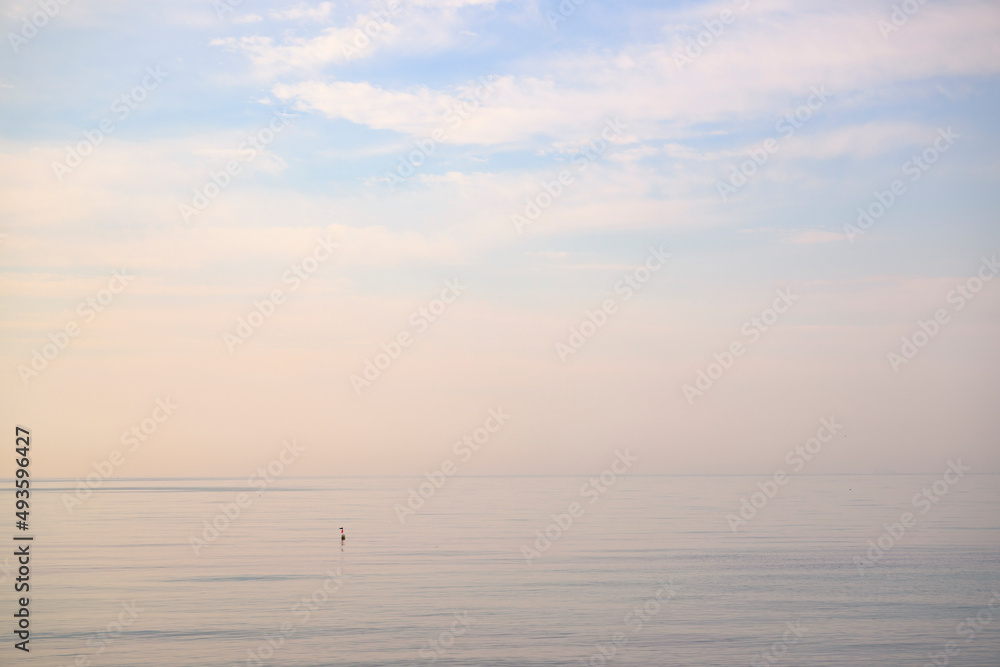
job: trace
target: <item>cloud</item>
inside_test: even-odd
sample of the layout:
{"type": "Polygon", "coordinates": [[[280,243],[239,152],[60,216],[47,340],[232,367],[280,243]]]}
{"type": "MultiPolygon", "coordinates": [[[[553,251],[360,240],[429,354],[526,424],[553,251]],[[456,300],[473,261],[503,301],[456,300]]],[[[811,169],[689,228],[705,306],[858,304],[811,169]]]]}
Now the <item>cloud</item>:
{"type": "Polygon", "coordinates": [[[333,27],[324,29],[321,35],[311,38],[289,37],[284,44],[276,44],[272,37],[259,35],[236,38],[232,37],[211,40],[210,45],[223,47],[244,53],[258,69],[258,74],[267,78],[299,70],[314,71],[332,63],[342,64],[358,58],[368,57],[386,43],[392,41],[400,30],[385,18],[389,14],[365,14],[357,17],[353,26],[339,28],[333,27]]]}
{"type": "MultiPolygon", "coordinates": [[[[864,105],[866,97],[885,94],[885,86],[946,76],[982,76],[1000,72],[996,35],[1000,30],[1000,13],[984,3],[963,3],[941,8],[929,5],[889,41],[882,38],[874,24],[881,14],[873,9],[852,7],[821,13],[788,13],[783,6],[746,12],[693,62],[679,69],[673,57],[685,47],[690,30],[678,27],[659,42],[625,46],[600,52],[561,51],[518,64],[521,73],[506,73],[504,88],[478,111],[464,135],[469,142],[496,144],[546,136],[561,140],[579,136],[608,116],[619,114],[629,119],[642,139],[666,139],[696,127],[755,118],[776,118],[787,106],[803,104],[813,86],[824,84],[833,96],[830,106],[864,105]]],[[[426,122],[415,122],[399,111],[405,100],[418,120],[439,113],[453,95],[444,89],[392,90],[371,82],[328,81],[314,76],[306,83],[279,83],[274,90],[332,118],[343,118],[362,125],[412,134],[426,130],[426,122]]],[[[338,59],[336,50],[324,41],[308,41],[285,47],[272,44],[269,38],[246,38],[243,46],[259,64],[314,65],[338,59]]],[[[833,155],[853,142],[872,149],[897,137],[878,136],[881,128],[872,127],[811,147],[833,155]]],[[[389,49],[391,40],[380,42],[389,49]]]]}
{"type": "MultiPolygon", "coordinates": [[[[484,76],[446,91],[419,87],[402,90],[387,90],[366,82],[339,81],[326,83],[314,80],[296,84],[278,84],[271,90],[277,98],[302,110],[316,110],[333,119],[343,119],[375,129],[388,129],[423,139],[435,130],[442,130],[441,142],[461,144],[469,143],[492,144],[530,140],[543,127],[554,124],[558,111],[541,106],[525,109],[522,104],[527,98],[553,88],[551,82],[537,79],[515,80],[511,77],[484,76]]],[[[600,131],[603,119],[594,126],[587,118],[578,121],[564,120],[562,126],[576,126],[579,134],[572,140],[552,145],[567,152],[579,149],[580,141],[589,141],[592,135],[600,131]]]]}
{"type": "MultiPolygon", "coordinates": [[[[413,0],[403,3],[398,0],[376,2],[345,25],[326,28],[313,37],[288,37],[282,43],[267,35],[222,38],[211,41],[210,45],[223,47],[245,54],[256,67],[260,76],[272,78],[285,74],[318,71],[328,65],[339,65],[371,57],[385,49],[393,49],[402,53],[444,49],[462,38],[462,22],[457,10],[466,7],[491,7],[501,0],[413,0]]],[[[332,3],[325,2],[314,8],[304,4],[286,10],[269,12],[272,19],[285,21],[303,19],[326,21],[330,18],[332,3]]]]}
{"type": "MultiPolygon", "coordinates": [[[[45,266],[49,270],[38,287],[57,295],[66,285],[51,276],[87,276],[124,265],[143,272],[214,270],[219,267],[254,266],[253,275],[279,276],[288,263],[308,252],[317,237],[330,238],[337,244],[336,265],[343,267],[389,268],[417,264],[453,266],[467,262],[467,249],[459,240],[435,233],[424,233],[413,230],[392,230],[379,225],[357,226],[336,223],[323,227],[278,227],[256,228],[219,227],[155,229],[121,238],[102,236],[90,238],[75,234],[55,235],[34,233],[29,229],[10,236],[3,246],[12,256],[6,265],[21,269],[16,273],[1,274],[0,290],[10,287],[9,293],[24,294],[23,284],[34,284],[38,279],[29,268],[45,266]]],[[[186,284],[175,274],[173,280],[186,284]]]]}
{"type": "Polygon", "coordinates": [[[555,260],[562,260],[567,259],[571,254],[567,251],[527,251],[524,253],[527,257],[555,260]]]}
{"type": "Polygon", "coordinates": [[[743,234],[763,234],[778,239],[780,243],[785,244],[802,245],[835,242],[843,242],[847,240],[845,234],[816,229],[785,228],[773,227],[758,227],[760,228],[741,229],[737,232],[743,234]]]}
{"type": "Polygon", "coordinates": [[[785,243],[796,244],[809,244],[835,242],[841,242],[846,241],[846,236],[842,233],[835,233],[822,230],[811,229],[797,230],[790,230],[790,234],[783,239],[785,243]]]}
{"type": "Polygon", "coordinates": [[[426,8],[441,9],[455,9],[473,6],[493,6],[500,2],[509,2],[512,0],[409,0],[409,4],[426,8]]]}
{"type": "Polygon", "coordinates": [[[851,125],[816,134],[800,134],[793,137],[781,149],[786,156],[800,158],[823,159],[845,156],[863,159],[895,150],[906,146],[927,144],[934,136],[937,129],[913,123],[887,122],[878,121],[859,125],[851,125]]]}
{"type": "Polygon", "coordinates": [[[292,20],[305,19],[322,20],[328,18],[332,12],[333,6],[333,2],[322,2],[315,6],[312,6],[306,3],[301,3],[293,7],[283,10],[270,10],[269,15],[272,19],[281,20],[292,20]]]}
{"type": "Polygon", "coordinates": [[[297,108],[317,110],[332,118],[344,119],[376,129],[393,129],[415,134],[441,124],[444,114],[455,102],[454,98],[439,92],[432,91],[424,87],[403,91],[387,91],[365,82],[357,83],[345,82],[322,83],[312,81],[294,85],[280,84],[274,87],[273,94],[283,101],[297,101],[297,108]]]}

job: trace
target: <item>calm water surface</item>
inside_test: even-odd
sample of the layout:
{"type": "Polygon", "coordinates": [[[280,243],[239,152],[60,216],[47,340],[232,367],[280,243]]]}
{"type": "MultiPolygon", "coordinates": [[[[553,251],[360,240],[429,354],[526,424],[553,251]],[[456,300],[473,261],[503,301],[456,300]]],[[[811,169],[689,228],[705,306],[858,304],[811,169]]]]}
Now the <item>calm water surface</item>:
{"type": "MultiPolygon", "coordinates": [[[[261,494],[234,479],[112,480],[68,513],[61,498],[74,484],[60,480],[41,484],[33,510],[31,654],[14,652],[8,627],[0,664],[60,666],[405,665],[751,665],[926,665],[955,641],[947,665],[1000,666],[1000,592],[1000,546],[1000,477],[966,475],[922,515],[910,500],[939,476],[806,476],[794,478],[734,533],[726,520],[763,478],[748,476],[633,476],[618,479],[592,503],[579,492],[587,477],[453,477],[401,525],[394,504],[403,505],[420,478],[284,478],[261,494]],[[855,560],[908,510],[917,520],[878,561],[861,571],[855,560]],[[231,521],[218,518],[242,491],[252,503],[231,521]],[[564,514],[577,501],[583,510],[565,530],[554,526],[552,514],[564,514]],[[223,529],[196,552],[191,543],[213,519],[223,529]],[[527,561],[521,547],[533,548],[539,555],[527,561]],[[553,541],[538,540],[547,529],[553,541]]],[[[11,619],[13,600],[9,570],[1,570],[3,618],[11,619]]]]}

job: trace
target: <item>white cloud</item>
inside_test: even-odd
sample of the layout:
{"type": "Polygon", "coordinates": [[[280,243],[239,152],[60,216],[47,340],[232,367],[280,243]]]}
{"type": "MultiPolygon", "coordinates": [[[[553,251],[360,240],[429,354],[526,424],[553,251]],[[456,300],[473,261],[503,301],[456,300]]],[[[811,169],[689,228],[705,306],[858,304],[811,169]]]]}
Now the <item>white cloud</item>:
{"type": "Polygon", "coordinates": [[[209,44],[244,52],[264,77],[300,70],[315,71],[330,63],[344,63],[371,55],[386,43],[390,42],[398,35],[399,29],[390,21],[384,21],[384,15],[359,15],[353,25],[341,28],[333,27],[324,29],[321,35],[312,38],[292,37],[283,44],[275,44],[273,37],[261,36],[232,37],[213,40],[209,44]]]}
{"type": "Polygon", "coordinates": [[[784,240],[785,243],[796,244],[809,244],[835,242],[845,242],[847,237],[842,233],[837,233],[813,229],[804,229],[800,230],[791,230],[784,240]]]}
{"type": "Polygon", "coordinates": [[[333,2],[322,2],[315,6],[312,6],[306,3],[301,3],[293,7],[282,10],[273,10],[268,14],[271,18],[279,20],[292,20],[305,19],[322,20],[328,18],[333,8],[333,2]]]}
{"type": "Polygon", "coordinates": [[[426,130],[442,123],[443,115],[454,103],[454,99],[447,95],[424,88],[417,88],[407,91],[386,91],[368,83],[336,82],[326,84],[312,81],[294,85],[278,84],[272,91],[282,101],[298,101],[299,108],[319,110],[330,118],[341,118],[377,129],[393,129],[414,133],[426,130]]]}
{"type": "Polygon", "coordinates": [[[512,1],[510,0],[408,0],[408,4],[422,7],[438,9],[455,9],[472,6],[493,6],[499,2],[512,1]]]}
{"type": "MultiPolygon", "coordinates": [[[[620,114],[642,131],[643,139],[671,137],[696,125],[757,116],[776,118],[785,108],[803,103],[814,85],[824,84],[833,96],[827,105],[850,104],[889,85],[941,76],[977,76],[1000,72],[995,36],[1000,30],[1000,14],[988,4],[973,2],[938,8],[930,5],[890,40],[883,39],[874,26],[881,13],[869,7],[825,12],[819,21],[816,13],[787,13],[783,7],[746,13],[696,60],[679,71],[673,57],[683,46],[687,32],[675,34],[661,42],[602,52],[568,53],[520,66],[533,72],[510,76],[496,98],[490,98],[463,129],[462,140],[474,143],[505,143],[547,134],[560,140],[577,139],[608,116],[620,114]]],[[[426,130],[426,119],[440,112],[451,94],[443,90],[388,90],[371,83],[326,82],[315,76],[306,83],[280,84],[274,89],[334,118],[345,118],[359,124],[413,134],[426,130]],[[412,118],[399,111],[403,101],[411,106],[412,118]]],[[[317,63],[337,57],[332,49],[315,40],[288,47],[275,46],[268,41],[242,45],[261,64],[317,63]]],[[[860,130],[852,137],[830,138],[827,146],[812,148],[830,153],[845,149],[846,142],[865,139],[860,130]]],[[[857,144],[872,149],[899,137],[878,137],[879,127],[867,129],[874,142],[857,144]]]]}
{"type": "MultiPolygon", "coordinates": [[[[418,52],[446,48],[461,38],[461,20],[455,9],[473,5],[492,6],[494,1],[456,0],[441,2],[426,0],[402,4],[398,2],[373,3],[369,10],[361,13],[346,25],[328,27],[313,37],[290,37],[278,43],[272,37],[260,35],[212,40],[210,44],[245,53],[263,77],[272,78],[285,74],[300,72],[314,73],[331,64],[342,64],[371,57],[385,49],[394,49],[398,52],[418,52]]],[[[324,3],[315,9],[307,9],[303,6],[280,12],[272,11],[270,17],[283,20],[304,18],[328,20],[332,4],[324,3]]]]}
{"type": "Polygon", "coordinates": [[[861,125],[846,126],[831,131],[814,134],[798,134],[788,140],[781,150],[785,156],[824,159],[848,155],[857,158],[863,159],[891,151],[906,146],[924,144],[933,139],[936,129],[914,123],[886,122],[872,122],[861,125]]]}
{"type": "MultiPolygon", "coordinates": [[[[24,284],[36,285],[34,296],[65,292],[65,274],[93,273],[94,268],[106,267],[109,272],[124,265],[141,272],[208,270],[220,266],[254,266],[253,272],[240,271],[251,282],[280,275],[290,262],[309,252],[317,237],[330,238],[337,244],[336,261],[337,266],[390,268],[408,264],[451,266],[466,263],[467,249],[457,239],[410,230],[393,230],[377,225],[357,227],[338,223],[322,227],[317,226],[248,228],[230,227],[159,228],[123,237],[38,234],[28,229],[12,235],[4,247],[12,256],[6,266],[25,268],[46,266],[50,273],[39,276],[30,272],[0,274],[0,291],[10,289],[5,293],[24,294],[24,284]]],[[[184,283],[179,276],[173,276],[176,285],[184,283]]],[[[226,287],[223,292],[233,292],[234,288],[226,287]]]]}

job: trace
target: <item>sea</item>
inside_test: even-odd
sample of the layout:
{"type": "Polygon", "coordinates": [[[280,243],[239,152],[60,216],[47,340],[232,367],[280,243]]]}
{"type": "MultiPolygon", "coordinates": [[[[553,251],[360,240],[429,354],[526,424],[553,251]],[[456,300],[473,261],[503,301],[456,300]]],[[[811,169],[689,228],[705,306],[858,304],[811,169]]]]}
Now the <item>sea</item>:
{"type": "Polygon", "coordinates": [[[844,666],[1000,666],[1000,476],[951,473],[943,475],[801,475],[772,486],[768,476],[694,476],[326,477],[274,479],[265,487],[245,479],[108,479],[86,494],[73,479],[35,482],[29,530],[9,529],[0,562],[1,664],[57,667],[414,666],[844,666]],[[30,543],[30,593],[14,593],[18,570],[14,545],[30,543]],[[29,597],[29,652],[15,649],[18,597],[29,597]]]}

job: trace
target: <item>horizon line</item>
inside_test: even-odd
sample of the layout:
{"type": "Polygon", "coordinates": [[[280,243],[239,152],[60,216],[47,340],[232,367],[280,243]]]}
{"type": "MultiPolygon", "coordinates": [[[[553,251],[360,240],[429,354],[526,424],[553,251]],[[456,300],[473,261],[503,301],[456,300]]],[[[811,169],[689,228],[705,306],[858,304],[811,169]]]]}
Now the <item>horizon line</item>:
{"type": "MultiPolygon", "coordinates": [[[[775,474],[771,473],[652,473],[619,475],[623,477],[766,477],[775,474]]],[[[103,478],[103,482],[118,481],[165,481],[188,480],[244,480],[247,476],[209,476],[207,477],[125,477],[103,478]]],[[[884,473],[795,473],[788,477],[865,476],[926,476],[940,474],[938,470],[934,472],[884,473]]],[[[413,478],[421,474],[370,474],[364,475],[285,476],[275,479],[314,479],[413,478]]],[[[566,478],[591,476],[597,473],[557,474],[531,474],[457,475],[451,477],[496,478],[510,478],[514,477],[535,478],[566,478]]],[[[47,478],[35,477],[34,482],[59,482],[76,481],[87,478],[51,477],[47,478]]],[[[985,472],[975,473],[963,473],[968,476],[998,476],[1000,472],[985,472]]],[[[2,482],[14,482],[16,478],[0,478],[2,482]]]]}

